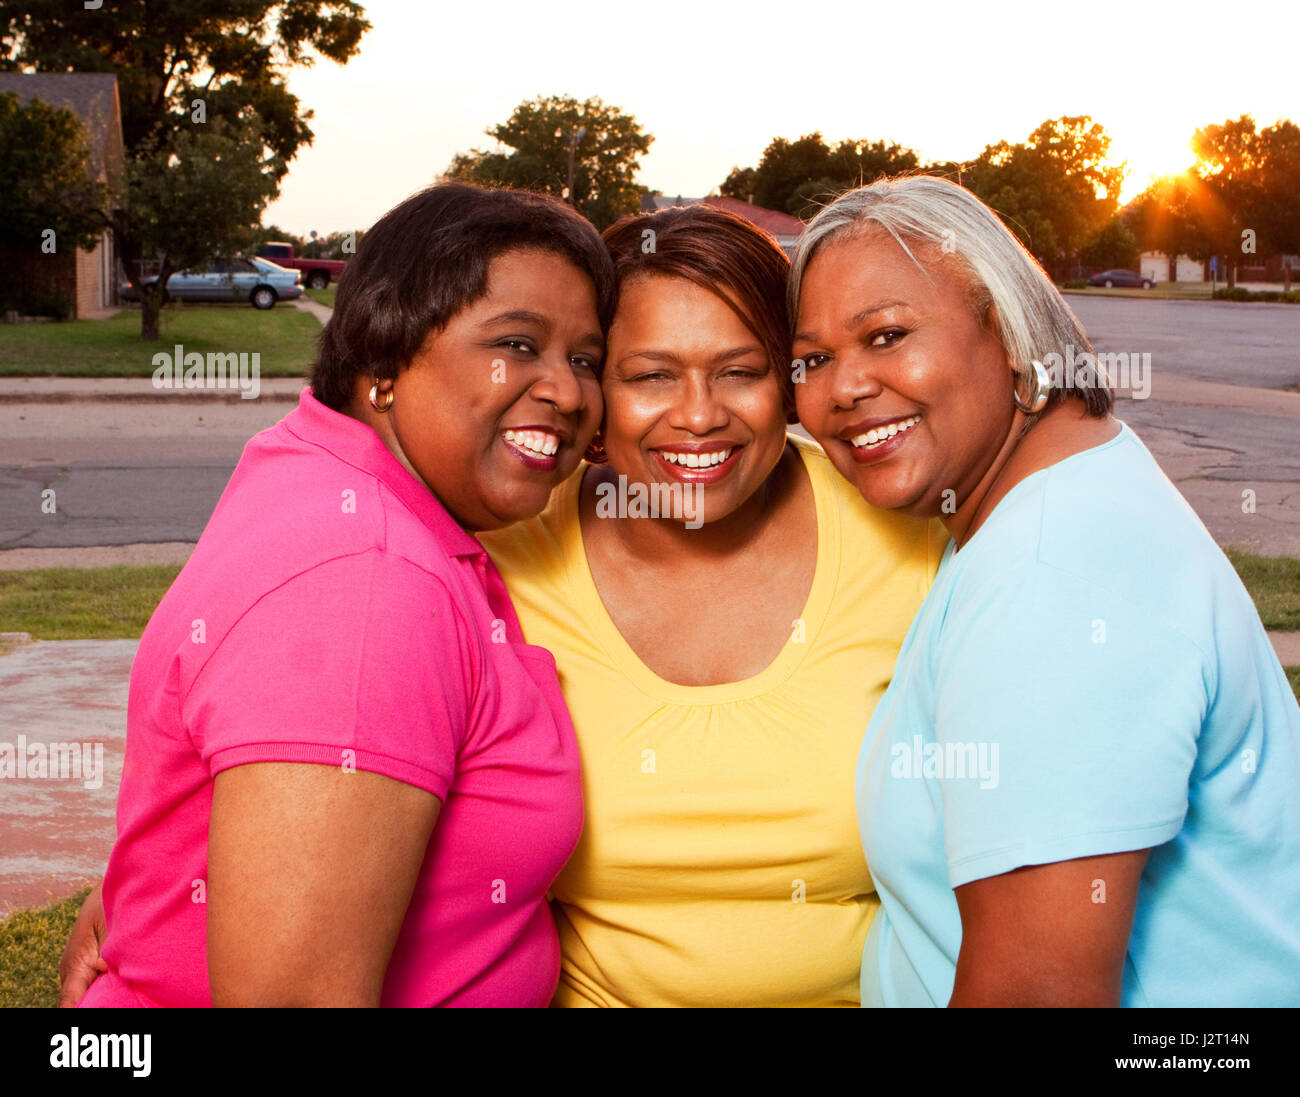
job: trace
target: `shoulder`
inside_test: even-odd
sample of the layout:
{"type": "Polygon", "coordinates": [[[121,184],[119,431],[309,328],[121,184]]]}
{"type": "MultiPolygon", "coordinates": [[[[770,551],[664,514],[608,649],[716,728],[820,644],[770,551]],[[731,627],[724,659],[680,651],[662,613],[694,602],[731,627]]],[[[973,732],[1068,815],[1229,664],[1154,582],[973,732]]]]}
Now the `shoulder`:
{"type": "Polygon", "coordinates": [[[966,583],[993,589],[1036,589],[1038,604],[1051,604],[1054,597],[1127,606],[1150,626],[1182,632],[1199,644],[1216,596],[1235,597],[1239,583],[1229,563],[1197,516],[1134,433],[1125,426],[1112,441],[1065,459],[1026,479],[1000,505],[988,524],[957,557],[966,583]]]}
{"type": "Polygon", "coordinates": [[[553,491],[547,506],[540,514],[501,529],[479,533],[478,538],[500,571],[513,596],[525,586],[554,586],[564,569],[566,554],[580,535],[578,528],[578,495],[587,463],[582,462],[572,476],[553,491]]]}
{"type": "Polygon", "coordinates": [[[822,448],[812,440],[791,433],[788,438],[799,454],[809,475],[820,518],[829,518],[842,545],[845,558],[865,563],[869,558],[894,570],[901,568],[921,574],[926,587],[934,575],[948,541],[948,536],[941,522],[877,508],[867,503],[853,485],[840,474],[822,448]]]}

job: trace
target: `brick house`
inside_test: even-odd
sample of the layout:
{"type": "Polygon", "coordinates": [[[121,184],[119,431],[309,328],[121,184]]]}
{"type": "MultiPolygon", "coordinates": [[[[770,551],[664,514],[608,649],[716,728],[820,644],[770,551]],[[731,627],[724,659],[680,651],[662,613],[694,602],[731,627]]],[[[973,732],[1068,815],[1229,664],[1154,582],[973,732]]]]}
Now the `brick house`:
{"type": "MultiPolygon", "coordinates": [[[[37,99],[52,107],[71,111],[81,122],[90,155],[87,167],[93,178],[111,185],[120,183],[125,161],[120,106],[116,75],[93,73],[50,73],[28,74],[0,72],[0,93],[14,92],[23,106],[37,99]]],[[[40,284],[44,293],[52,289],[72,302],[75,318],[92,318],[117,304],[118,256],[111,230],[105,230],[93,250],[58,251],[53,255],[26,255],[17,258],[16,269],[9,264],[8,276],[40,284]]]]}

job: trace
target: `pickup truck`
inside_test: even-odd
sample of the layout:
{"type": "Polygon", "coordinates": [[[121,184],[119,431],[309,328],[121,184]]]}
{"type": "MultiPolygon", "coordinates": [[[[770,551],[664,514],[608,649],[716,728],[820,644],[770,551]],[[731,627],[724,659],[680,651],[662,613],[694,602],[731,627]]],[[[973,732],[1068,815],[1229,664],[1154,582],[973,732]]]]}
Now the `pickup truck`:
{"type": "Polygon", "coordinates": [[[309,288],[323,289],[329,285],[332,280],[336,282],[347,264],[339,260],[313,259],[295,257],[293,244],[284,242],[267,242],[258,247],[256,254],[286,268],[300,270],[304,281],[309,288]]]}

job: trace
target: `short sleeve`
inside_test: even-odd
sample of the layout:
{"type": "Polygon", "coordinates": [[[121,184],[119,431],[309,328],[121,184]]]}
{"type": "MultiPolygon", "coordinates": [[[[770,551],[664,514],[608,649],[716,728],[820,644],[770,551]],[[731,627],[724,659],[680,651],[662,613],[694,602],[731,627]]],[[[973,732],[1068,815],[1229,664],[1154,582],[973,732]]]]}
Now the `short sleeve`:
{"type": "Polygon", "coordinates": [[[1180,829],[1188,807],[1188,786],[1207,703],[1203,654],[1187,637],[1140,612],[1113,593],[1052,567],[1032,563],[1019,570],[1007,563],[992,582],[964,582],[962,598],[951,603],[935,653],[935,733],[950,884],[954,887],[1024,866],[1153,847],[1170,840],[1180,829]]]}
{"type": "Polygon", "coordinates": [[[186,729],[213,776],[231,766],[259,762],[297,762],[346,766],[391,777],[446,798],[470,713],[473,679],[467,638],[447,589],[438,578],[408,561],[374,550],[323,562],[263,595],[221,638],[208,638],[215,648],[199,671],[182,703],[186,729]]]}

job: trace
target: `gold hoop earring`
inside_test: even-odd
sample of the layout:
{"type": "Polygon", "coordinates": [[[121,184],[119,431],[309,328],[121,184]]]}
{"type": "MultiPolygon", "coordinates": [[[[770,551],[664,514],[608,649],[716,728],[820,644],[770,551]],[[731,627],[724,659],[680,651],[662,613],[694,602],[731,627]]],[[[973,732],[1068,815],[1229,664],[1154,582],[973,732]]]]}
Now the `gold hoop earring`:
{"type": "Polygon", "coordinates": [[[607,463],[608,459],[601,431],[597,430],[584,454],[584,458],[589,464],[598,465],[607,463]]]}
{"type": "Polygon", "coordinates": [[[1028,415],[1038,415],[1046,405],[1051,387],[1051,376],[1040,361],[1035,360],[1031,363],[1033,369],[1031,395],[1026,399],[1022,399],[1013,381],[1013,400],[1018,409],[1028,415]]]}
{"type": "Polygon", "coordinates": [[[386,413],[392,405],[395,397],[394,389],[390,388],[385,391],[386,401],[381,404],[378,399],[379,394],[379,380],[376,376],[375,381],[369,392],[369,401],[372,407],[379,413],[386,413]]]}

